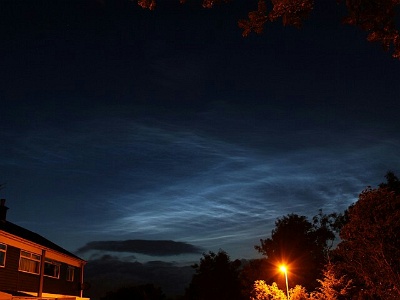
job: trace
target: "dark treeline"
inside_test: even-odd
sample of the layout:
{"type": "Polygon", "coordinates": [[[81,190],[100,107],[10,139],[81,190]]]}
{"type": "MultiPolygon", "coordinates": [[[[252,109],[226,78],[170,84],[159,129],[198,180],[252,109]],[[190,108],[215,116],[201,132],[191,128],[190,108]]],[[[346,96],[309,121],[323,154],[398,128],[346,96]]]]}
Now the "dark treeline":
{"type": "MultiPolygon", "coordinates": [[[[342,213],[325,214],[321,211],[311,219],[301,215],[291,214],[278,218],[269,238],[260,240],[260,244],[254,247],[264,258],[247,261],[231,261],[229,255],[224,251],[204,253],[199,263],[193,266],[195,272],[184,294],[173,299],[198,300],[233,300],[252,299],[256,300],[279,299],[287,299],[285,276],[278,268],[283,264],[287,266],[288,284],[290,299],[321,300],[362,299],[391,300],[400,299],[400,182],[393,172],[387,172],[385,183],[381,183],[378,188],[368,188],[361,192],[357,201],[342,213]],[[333,241],[338,238],[335,248],[333,241]]],[[[152,284],[147,284],[123,288],[109,293],[100,300],[115,300],[133,299],[164,300],[169,299],[160,288],[152,284]]]]}

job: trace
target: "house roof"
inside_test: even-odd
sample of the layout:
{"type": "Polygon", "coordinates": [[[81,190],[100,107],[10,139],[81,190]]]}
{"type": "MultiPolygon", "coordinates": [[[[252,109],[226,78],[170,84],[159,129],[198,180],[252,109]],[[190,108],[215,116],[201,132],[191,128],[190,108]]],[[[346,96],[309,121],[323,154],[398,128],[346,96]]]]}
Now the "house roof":
{"type": "Polygon", "coordinates": [[[61,253],[77,259],[83,261],[84,260],[54,243],[40,235],[8,221],[0,221],[0,230],[21,238],[32,242],[61,253]]]}

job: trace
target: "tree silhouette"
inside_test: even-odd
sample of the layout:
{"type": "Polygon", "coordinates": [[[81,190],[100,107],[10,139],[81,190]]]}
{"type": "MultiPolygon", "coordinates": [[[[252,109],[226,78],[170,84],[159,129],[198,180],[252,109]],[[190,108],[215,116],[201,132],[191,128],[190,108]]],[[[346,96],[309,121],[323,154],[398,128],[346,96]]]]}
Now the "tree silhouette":
{"type": "Polygon", "coordinates": [[[117,290],[118,291],[108,292],[106,296],[102,297],[101,300],[165,300],[166,298],[165,294],[162,292],[161,288],[157,287],[152,284],[146,284],[144,285],[140,285],[129,287],[123,287],[117,290]]]}
{"type": "Polygon", "coordinates": [[[231,262],[228,254],[221,249],[217,254],[211,251],[207,254],[203,254],[203,256],[200,260],[200,264],[194,265],[196,272],[193,276],[192,280],[185,294],[186,299],[197,300],[237,300],[242,299],[239,276],[240,261],[231,262]]]}
{"type": "MultiPolygon", "coordinates": [[[[400,6],[400,0],[335,0],[340,4],[345,4],[348,14],[343,21],[344,23],[358,27],[368,33],[367,40],[373,42],[377,42],[381,44],[384,50],[392,50],[392,56],[400,60],[400,35],[399,30],[396,25],[400,6]]],[[[253,32],[258,34],[262,33],[267,22],[272,22],[278,20],[282,20],[283,25],[289,25],[297,27],[301,27],[302,23],[308,18],[314,7],[314,0],[258,0],[257,9],[248,13],[247,19],[242,19],[238,21],[238,25],[243,31],[243,37],[253,32]]],[[[138,3],[141,7],[153,10],[156,6],[156,0],[139,0],[138,3]]],[[[203,0],[202,5],[206,8],[212,8],[214,5],[229,2],[231,0],[203,0]]],[[[184,4],[187,0],[180,0],[184,4]]],[[[320,0],[322,3],[327,0],[320,0]]]]}
{"type": "Polygon", "coordinates": [[[394,173],[395,172],[390,171],[389,170],[385,176],[385,177],[387,181],[386,183],[382,183],[378,186],[381,188],[386,188],[391,191],[395,192],[396,194],[400,194],[400,181],[394,173]]]}
{"type": "Polygon", "coordinates": [[[276,272],[276,266],[270,264],[266,258],[262,258],[260,259],[255,259],[247,261],[243,263],[241,268],[240,277],[242,289],[242,294],[248,298],[248,296],[254,288],[255,281],[263,279],[267,282],[271,282],[274,280],[274,276],[276,272]]]}

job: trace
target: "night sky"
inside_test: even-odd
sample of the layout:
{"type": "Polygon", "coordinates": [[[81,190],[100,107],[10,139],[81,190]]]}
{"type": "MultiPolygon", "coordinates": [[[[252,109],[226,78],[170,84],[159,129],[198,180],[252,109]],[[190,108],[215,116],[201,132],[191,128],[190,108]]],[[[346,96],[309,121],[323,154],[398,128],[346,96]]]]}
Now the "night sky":
{"type": "Polygon", "coordinates": [[[241,1],[207,10],[193,0],[184,5],[172,0],[160,0],[156,11],[143,10],[134,2],[120,0],[70,1],[0,1],[0,139],[0,183],[7,183],[0,193],[9,208],[8,220],[40,234],[86,259],[98,258],[105,254],[122,259],[141,262],[156,260],[185,263],[197,262],[202,252],[224,250],[234,259],[260,257],[254,248],[261,238],[268,238],[277,218],[290,213],[313,216],[321,209],[326,213],[341,212],[357,199],[359,193],[369,185],[375,186],[382,182],[387,171],[400,172],[400,64],[379,46],[366,41],[366,34],[340,22],[345,12],[335,1],[317,1],[315,10],[302,29],[286,28],[279,23],[269,24],[264,34],[243,38],[236,22],[257,6],[255,1],[241,1]]]}

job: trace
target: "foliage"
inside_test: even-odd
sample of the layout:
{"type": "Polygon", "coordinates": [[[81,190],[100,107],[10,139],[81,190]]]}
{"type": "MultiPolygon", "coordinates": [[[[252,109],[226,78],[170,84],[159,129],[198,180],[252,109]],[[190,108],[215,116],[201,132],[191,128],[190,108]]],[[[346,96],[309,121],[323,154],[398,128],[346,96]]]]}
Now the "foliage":
{"type": "MultiPolygon", "coordinates": [[[[400,35],[399,30],[396,26],[396,22],[400,5],[400,0],[335,0],[339,3],[344,3],[349,14],[344,18],[343,23],[355,26],[367,32],[367,40],[373,42],[377,42],[381,44],[384,50],[393,49],[392,57],[400,59],[400,35]]],[[[248,18],[239,20],[238,25],[243,31],[243,37],[253,32],[258,34],[262,33],[265,25],[268,21],[272,22],[281,19],[283,24],[297,27],[301,27],[302,23],[307,19],[313,10],[314,6],[314,0],[258,0],[257,9],[248,13],[248,18]]],[[[141,7],[153,10],[156,6],[156,0],[138,0],[138,3],[141,7]]],[[[214,5],[228,2],[231,0],[203,0],[202,4],[204,8],[212,8],[214,5]]],[[[180,0],[184,4],[187,0],[180,0]]]]}
{"type": "MultiPolygon", "coordinates": [[[[138,5],[145,9],[147,9],[154,10],[156,6],[156,0],[138,0],[138,5]]],[[[226,3],[230,2],[230,0],[203,0],[202,2],[202,6],[205,8],[211,8],[215,5],[217,4],[226,3]]],[[[185,0],[179,0],[180,3],[183,4],[187,1],[185,0]]]]}
{"type": "MultiPolygon", "coordinates": [[[[271,286],[267,284],[262,280],[258,280],[254,282],[253,288],[250,299],[253,300],[287,300],[287,296],[285,292],[278,288],[277,284],[274,281],[271,286]]],[[[289,294],[290,300],[308,300],[309,296],[305,288],[297,284],[294,288],[289,290],[289,294]]]]}
{"type": "Polygon", "coordinates": [[[274,281],[272,285],[270,285],[266,284],[264,280],[258,280],[254,282],[253,290],[250,299],[253,300],[287,300],[287,298],[284,292],[278,288],[277,284],[274,281]]]}
{"type": "MultiPolygon", "coordinates": [[[[324,271],[323,280],[318,279],[318,281],[321,285],[317,290],[309,294],[303,286],[297,285],[293,288],[289,290],[289,294],[290,300],[342,300],[349,299],[349,291],[352,286],[352,280],[348,280],[346,276],[336,277],[332,264],[328,264],[326,269],[324,271]]],[[[266,284],[264,280],[258,280],[254,282],[250,300],[286,300],[287,298],[286,293],[279,288],[275,282],[271,285],[266,284]]]]}
{"type": "Polygon", "coordinates": [[[317,285],[316,279],[320,278],[324,264],[326,260],[326,254],[330,246],[328,242],[334,239],[335,235],[328,225],[328,217],[323,215],[321,211],[320,214],[314,217],[313,225],[305,216],[300,216],[296,214],[290,214],[278,219],[275,224],[275,228],[272,232],[270,238],[260,240],[261,245],[254,248],[267,257],[271,264],[278,265],[285,262],[289,267],[290,277],[294,279],[298,283],[312,291],[317,285]]]}
{"type": "Polygon", "coordinates": [[[400,35],[395,23],[396,21],[396,9],[398,9],[400,4],[400,0],[346,0],[346,4],[348,11],[348,15],[344,20],[345,23],[357,26],[368,33],[367,40],[374,42],[379,42],[385,50],[389,50],[392,44],[394,48],[393,57],[400,59],[400,35]]]}
{"type": "Polygon", "coordinates": [[[342,275],[339,279],[335,274],[332,263],[328,263],[324,271],[322,280],[320,279],[317,280],[320,284],[316,291],[312,292],[310,298],[313,300],[340,300],[349,299],[349,291],[351,288],[352,280],[348,280],[346,275],[342,275]]]}
{"type": "Polygon", "coordinates": [[[108,292],[106,296],[101,298],[101,300],[165,300],[166,298],[160,287],[156,287],[152,284],[144,284],[146,285],[141,285],[130,287],[124,287],[112,292],[108,292]]]}
{"type": "Polygon", "coordinates": [[[248,20],[239,20],[239,27],[243,29],[243,36],[247,36],[252,31],[258,33],[262,33],[264,24],[268,21],[273,21],[281,19],[284,26],[289,25],[297,27],[301,27],[303,21],[308,17],[314,6],[314,0],[271,0],[272,8],[268,14],[267,11],[267,6],[265,0],[258,0],[258,7],[257,11],[248,12],[248,20]]]}
{"type": "Polygon", "coordinates": [[[295,287],[289,290],[289,294],[290,300],[308,300],[309,298],[309,294],[307,293],[305,288],[299,285],[296,285],[295,287]]]}
{"type": "Polygon", "coordinates": [[[196,272],[193,276],[185,295],[187,299],[210,300],[229,300],[242,299],[239,276],[239,268],[241,264],[238,260],[231,262],[228,254],[221,249],[217,254],[211,251],[207,254],[203,254],[203,256],[200,260],[200,263],[193,266],[196,272]]]}
{"type": "Polygon", "coordinates": [[[355,277],[358,285],[365,284],[364,288],[368,294],[376,299],[400,299],[400,196],[390,189],[387,185],[376,189],[368,188],[361,193],[357,202],[349,208],[348,213],[349,219],[347,223],[342,229],[340,235],[342,240],[335,251],[335,253],[339,259],[338,265],[340,270],[355,277]]]}

